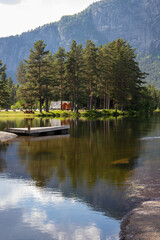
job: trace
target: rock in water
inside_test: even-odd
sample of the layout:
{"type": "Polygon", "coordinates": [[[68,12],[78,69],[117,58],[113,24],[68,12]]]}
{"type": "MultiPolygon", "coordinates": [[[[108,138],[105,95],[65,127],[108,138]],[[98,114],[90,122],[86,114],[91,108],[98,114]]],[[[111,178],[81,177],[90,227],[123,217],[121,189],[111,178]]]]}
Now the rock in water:
{"type": "Polygon", "coordinates": [[[17,135],[15,134],[6,132],[0,131],[0,142],[4,142],[12,139],[17,137],[17,135]]]}

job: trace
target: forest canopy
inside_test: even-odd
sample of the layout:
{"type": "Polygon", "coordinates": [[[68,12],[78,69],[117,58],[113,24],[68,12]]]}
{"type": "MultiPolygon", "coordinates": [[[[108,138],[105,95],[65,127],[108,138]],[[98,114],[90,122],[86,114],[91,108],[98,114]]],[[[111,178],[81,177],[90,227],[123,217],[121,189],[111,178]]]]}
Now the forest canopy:
{"type": "MultiPolygon", "coordinates": [[[[93,41],[89,40],[86,43],[84,47],[73,40],[69,51],[66,52],[65,48],[59,47],[57,53],[52,54],[50,51],[46,50],[46,45],[42,39],[34,43],[33,49],[31,49],[28,58],[19,63],[16,76],[18,85],[14,86],[15,95],[14,100],[27,108],[36,107],[40,108],[41,113],[44,107],[48,113],[50,102],[60,100],[62,105],[62,101],[71,101],[73,109],[81,108],[94,109],[100,108],[107,109],[112,108],[126,110],[138,110],[142,108],[155,108],[159,107],[159,91],[154,89],[154,86],[144,87],[146,73],[142,72],[136,60],[135,49],[132,49],[128,42],[122,39],[118,39],[115,41],[96,47],[93,41]]],[[[3,85],[10,86],[5,74],[6,66],[1,63],[0,67],[0,79],[1,89],[0,96],[4,92],[5,97],[1,97],[0,108],[4,107],[6,102],[11,102],[6,99],[10,98],[11,92],[9,87],[5,87],[3,85]]]]}

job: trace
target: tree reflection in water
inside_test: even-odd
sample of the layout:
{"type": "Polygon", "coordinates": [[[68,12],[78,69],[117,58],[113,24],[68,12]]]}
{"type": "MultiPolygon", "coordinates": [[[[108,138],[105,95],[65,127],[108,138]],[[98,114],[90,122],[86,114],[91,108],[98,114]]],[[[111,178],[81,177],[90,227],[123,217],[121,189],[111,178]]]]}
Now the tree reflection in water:
{"type": "Polygon", "coordinates": [[[75,194],[86,201],[97,209],[99,208],[106,212],[108,208],[118,219],[130,208],[125,195],[125,183],[130,176],[130,171],[136,167],[137,159],[139,152],[139,143],[140,133],[143,128],[145,128],[148,122],[119,119],[118,120],[94,121],[72,121],[71,125],[70,136],[58,136],[39,138],[27,138],[19,143],[19,160],[34,181],[36,181],[36,185],[42,187],[48,186],[51,187],[55,187],[55,183],[52,179],[59,179],[56,181],[60,182],[56,186],[63,188],[63,193],[67,195],[71,194],[75,194]]]}
{"type": "Polygon", "coordinates": [[[0,144],[0,173],[2,173],[4,169],[8,168],[7,167],[7,163],[5,159],[5,154],[7,150],[7,144],[1,143],[0,144]]]}

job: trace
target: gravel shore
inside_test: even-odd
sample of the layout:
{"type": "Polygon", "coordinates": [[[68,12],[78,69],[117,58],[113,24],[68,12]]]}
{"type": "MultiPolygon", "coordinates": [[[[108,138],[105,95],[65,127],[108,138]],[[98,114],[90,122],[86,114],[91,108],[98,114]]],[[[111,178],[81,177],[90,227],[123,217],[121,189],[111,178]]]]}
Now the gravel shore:
{"type": "Polygon", "coordinates": [[[121,226],[120,240],[156,240],[160,239],[160,200],[150,200],[152,201],[147,201],[142,203],[139,207],[136,208],[125,216],[122,221],[121,226]]]}

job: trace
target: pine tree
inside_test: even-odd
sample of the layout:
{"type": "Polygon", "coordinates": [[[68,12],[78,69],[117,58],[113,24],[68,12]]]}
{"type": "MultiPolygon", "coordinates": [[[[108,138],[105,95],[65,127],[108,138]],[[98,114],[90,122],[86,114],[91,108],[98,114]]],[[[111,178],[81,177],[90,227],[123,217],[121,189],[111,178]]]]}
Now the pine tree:
{"type": "Polygon", "coordinates": [[[103,107],[104,109],[108,108],[109,110],[110,106],[110,82],[112,70],[111,68],[112,56],[107,45],[103,45],[105,46],[99,46],[97,54],[97,66],[98,76],[97,87],[98,85],[97,92],[97,96],[101,98],[102,99],[103,97],[103,107]]]}
{"type": "Polygon", "coordinates": [[[69,52],[67,52],[67,57],[65,65],[66,67],[66,74],[67,86],[67,90],[69,93],[71,97],[72,103],[73,108],[78,110],[78,106],[80,99],[83,94],[84,89],[83,78],[83,65],[84,67],[83,60],[83,55],[82,46],[81,44],[77,44],[76,41],[73,41],[71,45],[71,48],[69,52]]]}
{"type": "Polygon", "coordinates": [[[26,83],[19,87],[16,93],[17,98],[23,103],[26,108],[31,108],[31,110],[34,105],[35,105],[36,101],[36,97],[37,93],[36,90],[38,89],[34,89],[33,86],[32,82],[31,81],[27,81],[26,83]]]}
{"type": "Polygon", "coordinates": [[[45,59],[44,59],[46,63],[45,62],[45,66],[43,70],[43,84],[44,82],[43,89],[43,95],[45,102],[46,113],[47,112],[49,112],[49,102],[53,97],[54,93],[55,81],[54,76],[54,72],[53,57],[51,53],[49,53],[45,59]]]}
{"type": "Polygon", "coordinates": [[[28,85],[29,90],[33,93],[31,95],[35,97],[35,100],[39,98],[40,112],[42,112],[42,106],[45,100],[45,98],[48,93],[48,82],[50,82],[50,74],[48,71],[50,63],[49,62],[47,56],[49,56],[49,51],[45,51],[46,44],[41,40],[38,41],[34,43],[34,47],[33,51],[31,48],[29,58],[28,60],[25,60],[26,66],[26,75],[25,75],[27,82],[26,88],[28,85]]]}
{"type": "Polygon", "coordinates": [[[93,97],[96,96],[97,92],[97,73],[98,75],[97,68],[97,48],[96,48],[94,43],[90,40],[88,40],[84,49],[84,56],[85,74],[84,79],[85,77],[85,84],[87,89],[88,95],[88,109],[92,109],[93,107],[93,97]]]}
{"type": "Polygon", "coordinates": [[[7,76],[5,70],[6,72],[6,65],[4,65],[3,66],[2,61],[0,61],[0,107],[3,108],[7,108],[7,110],[10,106],[10,92],[7,76]]]}
{"type": "Polygon", "coordinates": [[[12,78],[10,76],[8,79],[9,90],[10,92],[10,102],[9,100],[10,104],[10,105],[14,105],[16,100],[16,91],[17,87],[15,83],[14,85],[12,78]]]}
{"type": "Polygon", "coordinates": [[[66,92],[66,81],[65,66],[66,56],[65,49],[61,47],[59,47],[58,51],[54,56],[54,68],[55,84],[56,84],[55,89],[56,94],[60,97],[61,105],[61,111],[62,109],[62,103],[64,95],[66,92]]]}
{"type": "Polygon", "coordinates": [[[140,94],[142,87],[143,80],[145,77],[145,73],[142,73],[139,67],[137,62],[135,60],[136,55],[135,54],[135,49],[131,49],[130,45],[125,41],[121,39],[116,40],[118,41],[114,41],[108,45],[109,48],[112,56],[111,69],[111,83],[110,90],[111,96],[114,102],[115,109],[117,110],[118,107],[125,108],[131,107],[135,104],[135,100],[138,101],[138,98],[140,94]]]}
{"type": "Polygon", "coordinates": [[[26,82],[25,75],[26,77],[26,65],[22,60],[19,64],[18,68],[17,69],[16,79],[17,81],[20,85],[24,85],[26,82]]]}

